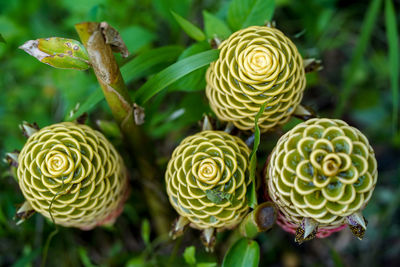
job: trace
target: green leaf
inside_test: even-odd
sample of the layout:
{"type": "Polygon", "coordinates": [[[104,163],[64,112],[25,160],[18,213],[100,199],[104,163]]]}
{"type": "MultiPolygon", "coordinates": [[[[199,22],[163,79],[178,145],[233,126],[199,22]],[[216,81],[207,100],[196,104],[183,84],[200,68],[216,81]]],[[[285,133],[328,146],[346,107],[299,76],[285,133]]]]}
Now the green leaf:
{"type": "Polygon", "coordinates": [[[171,84],[180,78],[200,68],[209,64],[218,58],[219,50],[210,50],[189,57],[175,63],[171,65],[154,76],[150,79],[140,88],[138,90],[135,96],[136,103],[143,105],[147,101],[154,95],[164,89],[171,84]]]}
{"type": "Polygon", "coordinates": [[[229,24],[233,30],[237,30],[248,27],[254,25],[263,25],[272,19],[275,8],[275,0],[233,0],[230,5],[228,11],[227,19],[229,24]]]}
{"type": "Polygon", "coordinates": [[[186,247],[183,254],[184,259],[186,263],[192,266],[196,264],[195,250],[196,250],[194,246],[188,246],[190,247],[186,247]]]}
{"type": "Polygon", "coordinates": [[[207,38],[211,39],[215,37],[215,36],[219,38],[224,39],[228,38],[232,33],[232,32],[228,26],[224,21],[212,14],[204,10],[203,12],[204,24],[205,31],[207,38]]]}
{"type": "Polygon", "coordinates": [[[90,68],[89,57],[86,50],[82,44],[76,40],[57,37],[53,37],[49,38],[45,38],[34,40],[30,40],[23,44],[20,48],[40,61],[51,66],[56,68],[67,69],[72,69],[85,70],[90,68]]]}
{"type": "Polygon", "coordinates": [[[205,193],[207,198],[211,201],[216,204],[221,204],[223,201],[225,199],[231,202],[232,200],[233,195],[229,193],[221,191],[218,191],[214,189],[210,189],[212,190],[206,190],[205,193]]]}
{"type": "Polygon", "coordinates": [[[191,37],[197,41],[202,41],[206,39],[205,35],[202,30],[187,20],[171,10],[171,12],[175,19],[185,32],[191,37]]]}
{"type": "Polygon", "coordinates": [[[146,219],[142,221],[141,234],[143,240],[146,245],[149,245],[150,243],[150,224],[148,220],[146,219]]]}
{"type": "Polygon", "coordinates": [[[120,31],[120,34],[130,53],[135,53],[143,47],[149,44],[156,39],[156,35],[145,28],[138,26],[131,26],[129,27],[124,29],[120,31]]]}
{"type": "Polygon", "coordinates": [[[393,133],[395,134],[398,128],[399,94],[399,86],[400,82],[399,78],[400,68],[400,57],[399,38],[398,34],[396,14],[394,6],[392,0],[385,0],[385,13],[386,35],[387,35],[389,51],[388,52],[388,58],[390,69],[390,80],[392,91],[392,100],[393,106],[392,117],[392,121],[393,133]]]}
{"type": "Polygon", "coordinates": [[[140,54],[131,60],[121,67],[121,73],[126,83],[128,83],[150,74],[152,69],[162,64],[169,64],[175,62],[179,55],[182,53],[183,49],[181,46],[167,46],[158,48],[144,52],[140,54]]]}
{"type": "Polygon", "coordinates": [[[360,36],[356,46],[352,55],[353,55],[350,62],[349,67],[345,69],[344,80],[344,84],[339,96],[339,100],[334,113],[334,117],[337,118],[341,117],[347,104],[349,98],[354,88],[354,83],[356,76],[357,70],[359,67],[363,56],[370,41],[372,32],[376,25],[376,21],[380,10],[382,0],[372,0],[366,12],[365,18],[363,22],[360,36]]]}
{"type": "Polygon", "coordinates": [[[196,266],[197,267],[216,267],[218,266],[217,263],[213,262],[199,262],[201,263],[197,263],[196,266]]]}
{"type": "Polygon", "coordinates": [[[268,103],[264,103],[260,108],[260,109],[255,117],[255,126],[254,139],[253,150],[251,151],[250,158],[250,168],[249,172],[250,172],[249,176],[252,181],[251,186],[249,193],[250,194],[248,197],[249,206],[254,209],[257,205],[257,199],[255,185],[256,181],[255,176],[257,164],[257,157],[256,153],[258,149],[260,142],[260,130],[258,125],[258,121],[261,116],[263,113],[267,104],[268,103]]]}
{"type": "MultiPolygon", "coordinates": [[[[183,48],[179,46],[167,46],[155,49],[142,53],[121,67],[121,72],[124,79],[126,83],[136,80],[145,76],[151,74],[153,69],[161,65],[171,63],[175,61],[181,52],[182,52],[183,48]]],[[[100,87],[89,96],[72,116],[66,118],[65,120],[70,121],[74,120],[84,113],[89,111],[97,105],[97,104],[104,99],[104,95],[100,87]]]]}
{"type": "Polygon", "coordinates": [[[6,43],[6,42],[2,35],[0,33],[0,43],[6,43]]]}
{"type": "Polygon", "coordinates": [[[122,134],[120,129],[118,125],[115,121],[97,120],[96,119],[96,123],[98,127],[99,127],[101,131],[105,136],[114,138],[118,139],[122,139],[122,134]]]}
{"type": "Polygon", "coordinates": [[[72,114],[72,116],[69,116],[64,119],[67,121],[72,121],[76,119],[84,113],[89,111],[90,110],[97,104],[102,100],[104,99],[104,95],[101,89],[102,88],[97,88],[86,100],[78,109],[75,113],[72,114]]]}
{"type": "MultiPolygon", "coordinates": [[[[206,87],[205,74],[207,70],[208,66],[205,66],[196,70],[182,78],[177,81],[169,86],[169,91],[193,91],[202,90],[206,87]]],[[[182,60],[188,57],[207,50],[211,49],[210,44],[206,41],[202,41],[204,42],[199,42],[192,45],[185,49],[181,55],[179,56],[178,61],[182,60]]]]}
{"type": "Polygon", "coordinates": [[[260,253],[260,249],[258,243],[252,240],[247,240],[249,239],[242,238],[235,243],[228,251],[223,260],[222,267],[257,267],[259,263],[260,253]]]}
{"type": "Polygon", "coordinates": [[[95,265],[93,265],[87,253],[87,251],[84,247],[80,247],[78,248],[80,259],[84,267],[95,267],[95,265]]]}

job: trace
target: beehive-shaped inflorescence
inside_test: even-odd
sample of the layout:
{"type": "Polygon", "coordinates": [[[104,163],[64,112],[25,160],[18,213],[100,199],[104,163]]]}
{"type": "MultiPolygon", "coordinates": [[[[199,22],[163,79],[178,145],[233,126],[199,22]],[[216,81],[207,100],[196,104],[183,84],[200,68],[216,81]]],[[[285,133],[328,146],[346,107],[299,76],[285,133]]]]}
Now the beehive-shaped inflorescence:
{"type": "Polygon", "coordinates": [[[51,219],[49,211],[51,206],[51,214],[56,224],[71,227],[76,227],[84,229],[90,229],[98,225],[113,221],[120,214],[127,192],[127,172],[121,157],[110,142],[99,132],[85,125],[67,122],[50,125],[40,130],[30,136],[18,157],[18,175],[19,185],[23,194],[34,210],[51,219]]]}
{"type": "Polygon", "coordinates": [[[206,93],[212,109],[220,120],[231,122],[241,130],[253,130],[255,117],[263,104],[267,103],[264,111],[258,122],[262,133],[277,125],[285,123],[290,117],[302,99],[306,81],[302,58],[292,41],[276,28],[264,26],[254,26],[237,31],[219,45],[220,53],[218,60],[211,64],[206,75],[207,86],[206,93]]]}
{"type": "Polygon", "coordinates": [[[170,202],[178,213],[189,220],[192,226],[199,229],[220,228],[230,228],[236,226],[248,211],[248,207],[246,199],[246,190],[250,180],[248,174],[249,149],[241,139],[221,131],[204,131],[184,139],[174,151],[168,165],[165,179],[170,202]]]}
{"type": "Polygon", "coordinates": [[[269,196],[278,207],[282,215],[280,219],[283,226],[299,226],[310,218],[321,231],[334,230],[346,223],[353,223],[352,216],[359,213],[365,206],[371,197],[377,181],[377,165],[374,152],[366,137],[357,129],[340,120],[322,119],[312,119],[298,125],[281,137],[271,155],[266,174],[269,196]],[[281,221],[286,219],[287,223],[281,221]]]}

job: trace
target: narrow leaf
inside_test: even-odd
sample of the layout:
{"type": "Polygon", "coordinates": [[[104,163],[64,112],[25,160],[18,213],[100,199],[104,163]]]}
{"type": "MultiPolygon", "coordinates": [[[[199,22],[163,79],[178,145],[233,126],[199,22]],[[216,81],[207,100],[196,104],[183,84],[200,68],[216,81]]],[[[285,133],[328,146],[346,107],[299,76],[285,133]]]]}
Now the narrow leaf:
{"type": "Polygon", "coordinates": [[[228,11],[227,19],[229,24],[233,30],[237,30],[253,25],[263,25],[272,19],[275,7],[275,0],[233,0],[230,5],[228,11]]]}
{"type": "Polygon", "coordinates": [[[171,12],[175,19],[182,28],[189,36],[198,41],[202,41],[206,39],[205,35],[202,30],[187,20],[171,10],[171,12]]]}
{"type": "Polygon", "coordinates": [[[6,43],[6,42],[2,35],[0,33],[0,43],[6,43]]]}
{"type": "Polygon", "coordinates": [[[260,249],[258,243],[254,241],[243,238],[237,241],[228,251],[223,260],[222,267],[257,267],[259,263],[260,253],[260,249]]]}
{"type": "Polygon", "coordinates": [[[399,86],[400,82],[399,78],[400,68],[400,57],[399,38],[398,34],[396,14],[394,6],[392,0],[385,0],[385,13],[386,33],[388,41],[388,49],[389,47],[388,55],[388,59],[390,67],[390,80],[392,91],[392,98],[393,106],[392,117],[392,121],[393,133],[396,133],[398,128],[399,94],[399,86]]]}
{"type": "Polygon", "coordinates": [[[141,231],[141,235],[143,240],[146,245],[149,245],[150,243],[150,224],[148,220],[146,219],[142,221],[141,231]]]}
{"type": "Polygon", "coordinates": [[[99,88],[97,88],[87,99],[79,108],[77,111],[70,116],[65,119],[67,121],[72,121],[76,119],[84,113],[89,111],[90,110],[97,104],[102,100],[104,99],[104,95],[101,89],[99,88]]]}
{"type": "Polygon", "coordinates": [[[206,36],[210,39],[216,37],[223,39],[224,39],[228,38],[231,34],[232,32],[228,26],[224,21],[212,14],[206,11],[203,11],[204,25],[206,36]]]}
{"type": "Polygon", "coordinates": [[[175,63],[171,65],[154,76],[150,79],[140,88],[138,90],[135,96],[136,103],[142,105],[157,93],[164,89],[175,81],[193,71],[209,64],[218,58],[219,50],[210,50],[189,57],[175,63]]]}
{"type": "Polygon", "coordinates": [[[382,0],[372,0],[370,4],[366,13],[361,32],[358,42],[355,48],[348,68],[345,69],[344,80],[344,84],[342,90],[340,94],[338,103],[334,113],[334,117],[341,117],[354,87],[355,75],[356,74],[361,62],[363,54],[365,53],[367,47],[370,42],[372,32],[376,25],[376,21],[380,10],[382,0]]]}
{"type": "Polygon", "coordinates": [[[248,199],[249,203],[250,204],[248,205],[254,209],[257,205],[257,199],[255,185],[256,181],[255,177],[257,164],[257,157],[256,153],[258,149],[260,141],[260,130],[258,125],[258,121],[261,116],[263,113],[267,104],[268,103],[264,103],[260,108],[260,109],[255,117],[255,126],[254,139],[253,150],[251,151],[250,158],[250,171],[249,169],[250,174],[249,174],[251,181],[252,181],[248,199]]]}
{"type": "MultiPolygon", "coordinates": [[[[206,87],[205,74],[208,66],[203,66],[205,67],[200,68],[185,76],[180,79],[170,86],[169,91],[191,91],[202,90],[206,87]]],[[[178,59],[179,61],[196,54],[211,49],[210,44],[206,41],[201,42],[197,42],[190,46],[182,52],[178,59]]]]}
{"type": "Polygon", "coordinates": [[[124,80],[128,83],[150,74],[151,69],[159,65],[164,64],[169,64],[175,62],[179,55],[182,53],[183,49],[181,46],[166,46],[164,47],[158,48],[144,52],[140,54],[129,62],[122,66],[121,71],[124,80]]]}
{"type": "Polygon", "coordinates": [[[85,70],[90,67],[88,54],[86,50],[82,44],[76,40],[56,37],[50,38],[45,38],[34,40],[30,40],[23,44],[20,48],[40,61],[51,66],[56,68],[67,69],[72,69],[85,70]]]}
{"type": "MultiPolygon", "coordinates": [[[[183,48],[179,46],[168,46],[159,48],[145,52],[139,55],[121,67],[121,72],[123,77],[126,82],[131,82],[145,76],[154,73],[152,72],[158,70],[154,68],[157,68],[161,65],[168,64],[173,62],[177,59],[183,48]]],[[[66,120],[70,121],[74,120],[84,113],[89,111],[95,107],[100,101],[104,99],[104,94],[100,88],[99,88],[89,96],[77,110],[72,116],[66,118],[66,120]]]]}

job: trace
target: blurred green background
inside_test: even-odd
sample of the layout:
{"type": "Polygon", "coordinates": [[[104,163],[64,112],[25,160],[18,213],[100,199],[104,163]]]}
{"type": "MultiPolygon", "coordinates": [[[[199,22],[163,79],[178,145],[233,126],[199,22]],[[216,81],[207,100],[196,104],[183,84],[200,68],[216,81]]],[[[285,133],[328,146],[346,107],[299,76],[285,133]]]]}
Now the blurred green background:
{"type": "MultiPolygon", "coordinates": [[[[295,244],[292,236],[275,227],[257,238],[261,248],[261,266],[400,266],[400,252],[400,136],[397,106],[399,105],[399,46],[396,27],[399,23],[400,1],[378,0],[367,1],[309,0],[276,0],[273,19],[278,27],[294,41],[304,58],[321,58],[324,70],[307,75],[307,88],[302,103],[311,107],[322,117],[341,118],[362,131],[375,149],[379,171],[378,183],[374,194],[364,213],[369,222],[366,236],[363,241],[356,240],[347,229],[323,240],[315,240],[299,245],[295,244]]],[[[210,48],[207,43],[197,44],[186,35],[171,15],[170,9],[203,29],[203,10],[225,21],[231,0],[82,0],[78,1],[60,0],[0,0],[0,33],[6,42],[0,44],[0,155],[22,148],[25,140],[17,127],[22,121],[37,122],[41,127],[64,120],[77,103],[84,103],[98,87],[93,71],[58,70],[45,65],[17,48],[28,40],[54,36],[79,39],[73,25],[83,21],[106,21],[120,31],[132,55],[126,60],[117,55],[118,62],[124,66],[123,73],[132,92],[144,83],[148,77],[183,57],[210,48]],[[174,52],[143,73],[136,74],[128,62],[137,56],[165,45],[174,46],[174,52]]],[[[49,249],[48,266],[186,266],[182,255],[185,247],[195,245],[197,262],[221,262],[232,239],[227,232],[219,235],[216,253],[207,254],[198,239],[199,232],[189,229],[183,238],[171,242],[166,236],[156,236],[138,183],[139,178],[132,165],[132,193],[123,213],[114,226],[86,232],[74,229],[62,228],[52,241],[49,249]]],[[[210,113],[204,92],[204,73],[206,68],[202,68],[177,81],[146,103],[146,122],[143,127],[157,146],[155,164],[163,171],[171,152],[182,138],[199,130],[198,122],[204,113],[210,113]]],[[[23,203],[23,197],[6,164],[2,162],[0,166],[0,266],[35,266],[40,264],[41,252],[47,237],[54,228],[52,224],[37,214],[18,227],[13,219],[17,204],[23,203]]],[[[263,134],[258,156],[261,167],[282,131],[263,134]]],[[[90,111],[88,123],[96,128],[96,120],[113,120],[109,108],[104,100],[90,111]]],[[[125,161],[130,165],[129,151],[125,151],[118,136],[109,132],[107,134],[125,157],[125,161]]],[[[300,121],[293,118],[282,130],[286,131],[300,121]]]]}

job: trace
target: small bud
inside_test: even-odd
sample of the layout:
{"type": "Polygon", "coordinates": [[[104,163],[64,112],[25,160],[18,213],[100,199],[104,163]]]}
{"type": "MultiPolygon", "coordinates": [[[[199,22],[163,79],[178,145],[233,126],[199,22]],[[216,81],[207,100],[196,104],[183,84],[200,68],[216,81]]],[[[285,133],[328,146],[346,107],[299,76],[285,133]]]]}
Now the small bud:
{"type": "Polygon", "coordinates": [[[178,219],[177,218],[173,224],[172,229],[169,234],[170,236],[173,240],[182,235],[186,227],[189,223],[190,222],[186,217],[180,216],[178,219]]]}
{"type": "Polygon", "coordinates": [[[216,240],[215,233],[215,229],[213,228],[208,228],[202,231],[201,240],[207,252],[213,252],[216,240]]]}
{"type": "Polygon", "coordinates": [[[4,158],[4,162],[12,166],[17,168],[18,166],[18,157],[20,152],[17,150],[14,151],[10,153],[6,153],[6,157],[4,158]]]}
{"type": "Polygon", "coordinates": [[[304,242],[305,241],[311,240],[315,238],[318,231],[318,222],[313,219],[309,218],[304,218],[301,223],[299,227],[296,229],[295,238],[295,242],[299,243],[300,244],[304,242]]]}
{"type": "Polygon", "coordinates": [[[356,236],[358,239],[362,240],[365,234],[365,230],[366,230],[368,222],[363,216],[360,211],[346,217],[347,223],[354,236],[356,236]]]}
{"type": "Polygon", "coordinates": [[[19,126],[21,130],[23,135],[27,138],[28,138],[38,131],[40,130],[40,129],[36,122],[32,123],[34,124],[29,124],[28,122],[24,121],[23,123],[19,125],[19,126]]]}
{"type": "Polygon", "coordinates": [[[14,219],[19,219],[16,224],[18,225],[25,221],[27,219],[31,217],[35,212],[31,205],[28,201],[25,201],[18,210],[15,215],[14,219]]]}
{"type": "Polygon", "coordinates": [[[228,122],[226,126],[224,132],[225,130],[225,132],[230,134],[234,128],[234,124],[232,122],[228,122]]]}
{"type": "Polygon", "coordinates": [[[309,59],[305,59],[303,60],[304,68],[306,73],[312,72],[319,71],[323,69],[322,62],[321,60],[313,59],[315,58],[311,58],[309,59]]]}
{"type": "Polygon", "coordinates": [[[293,114],[293,116],[294,116],[304,121],[308,120],[312,118],[317,118],[316,113],[312,108],[301,105],[298,105],[295,110],[293,114]]]}
{"type": "Polygon", "coordinates": [[[208,116],[206,114],[203,119],[202,127],[202,131],[211,130],[213,130],[213,127],[211,122],[208,116]]]}

